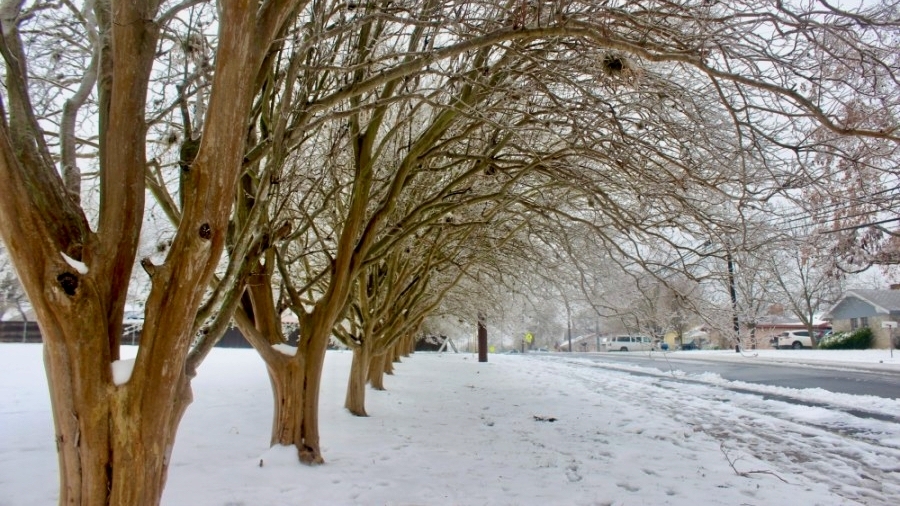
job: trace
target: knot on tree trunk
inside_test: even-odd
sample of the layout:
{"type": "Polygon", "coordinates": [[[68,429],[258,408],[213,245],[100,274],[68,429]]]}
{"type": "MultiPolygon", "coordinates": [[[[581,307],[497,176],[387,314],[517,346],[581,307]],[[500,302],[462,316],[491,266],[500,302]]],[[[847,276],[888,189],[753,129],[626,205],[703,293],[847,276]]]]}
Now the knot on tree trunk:
{"type": "Polygon", "coordinates": [[[74,296],[78,287],[79,283],[77,276],[69,272],[65,272],[57,276],[57,280],[64,292],[69,296],[74,296]]]}

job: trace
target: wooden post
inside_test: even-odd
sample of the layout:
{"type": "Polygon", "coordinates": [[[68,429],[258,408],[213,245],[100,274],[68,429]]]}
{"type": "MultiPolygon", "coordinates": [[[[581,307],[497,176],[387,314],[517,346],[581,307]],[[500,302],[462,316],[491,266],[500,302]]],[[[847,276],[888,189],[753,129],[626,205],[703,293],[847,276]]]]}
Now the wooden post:
{"type": "Polygon", "coordinates": [[[487,349],[487,332],[485,320],[485,316],[479,312],[478,319],[477,342],[478,348],[479,362],[488,362],[487,349]]]}

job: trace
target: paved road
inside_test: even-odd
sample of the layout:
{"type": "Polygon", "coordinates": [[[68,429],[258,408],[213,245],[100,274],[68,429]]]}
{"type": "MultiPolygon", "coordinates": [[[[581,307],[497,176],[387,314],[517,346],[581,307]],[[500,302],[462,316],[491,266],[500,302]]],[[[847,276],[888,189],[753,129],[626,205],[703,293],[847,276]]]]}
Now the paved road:
{"type": "Polygon", "coordinates": [[[680,370],[688,374],[715,373],[728,380],[801,389],[806,388],[821,388],[827,391],[857,395],[869,395],[894,399],[900,398],[900,374],[887,372],[870,372],[818,367],[810,367],[784,364],[705,361],[697,359],[677,359],[669,357],[668,362],[662,354],[616,353],[586,354],[576,353],[570,356],[589,359],[602,363],[623,363],[656,368],[662,371],[680,370]]]}

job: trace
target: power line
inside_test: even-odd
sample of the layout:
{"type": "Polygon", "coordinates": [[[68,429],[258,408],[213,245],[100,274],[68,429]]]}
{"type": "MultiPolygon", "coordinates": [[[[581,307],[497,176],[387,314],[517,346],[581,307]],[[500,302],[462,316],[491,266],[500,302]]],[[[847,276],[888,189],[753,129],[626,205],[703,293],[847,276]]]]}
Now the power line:
{"type": "Polygon", "coordinates": [[[878,225],[882,224],[896,221],[900,221],[900,218],[892,218],[879,221],[873,222],[852,226],[832,230],[828,230],[819,232],[821,234],[827,234],[856,229],[863,228],[869,226],[878,225]]]}

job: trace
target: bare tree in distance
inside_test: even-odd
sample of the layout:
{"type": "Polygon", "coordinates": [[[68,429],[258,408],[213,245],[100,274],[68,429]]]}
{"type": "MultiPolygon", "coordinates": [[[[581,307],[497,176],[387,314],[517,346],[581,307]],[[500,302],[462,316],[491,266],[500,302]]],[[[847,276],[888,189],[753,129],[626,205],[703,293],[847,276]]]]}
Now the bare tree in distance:
{"type": "Polygon", "coordinates": [[[26,294],[11,263],[5,247],[0,242],[0,317],[5,317],[10,310],[15,309],[23,321],[28,321],[28,316],[27,311],[30,305],[26,294]]]}
{"type": "Polygon", "coordinates": [[[814,328],[817,316],[837,300],[841,294],[843,279],[835,277],[829,269],[833,264],[829,257],[829,250],[817,248],[815,242],[810,242],[815,236],[815,225],[811,222],[807,222],[800,226],[792,228],[792,234],[770,251],[769,266],[777,290],[773,290],[773,299],[782,303],[784,307],[797,317],[809,332],[813,346],[818,344],[817,334],[814,328]]]}

